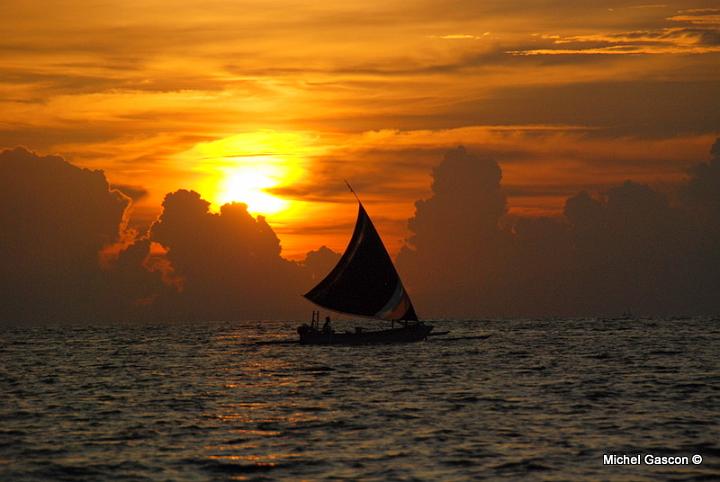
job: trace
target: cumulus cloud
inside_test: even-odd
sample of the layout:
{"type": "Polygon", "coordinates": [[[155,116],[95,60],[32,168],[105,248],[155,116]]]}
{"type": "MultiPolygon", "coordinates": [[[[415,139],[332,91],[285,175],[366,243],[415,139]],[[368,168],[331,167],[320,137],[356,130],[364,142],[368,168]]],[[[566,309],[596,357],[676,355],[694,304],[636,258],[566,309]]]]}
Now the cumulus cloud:
{"type": "MultiPolygon", "coordinates": [[[[509,216],[501,168],[487,153],[478,154],[461,147],[450,150],[432,172],[431,196],[416,203],[415,213],[408,223],[411,233],[396,262],[422,317],[614,315],[628,310],[647,315],[717,313],[720,305],[716,295],[720,280],[720,139],[712,147],[709,161],[696,164],[682,183],[664,191],[632,180],[604,188],[602,192],[582,191],[566,199],[563,213],[553,217],[509,216]]],[[[55,156],[39,156],[21,148],[0,153],[0,254],[1,322],[56,321],[298,319],[311,308],[300,296],[328,273],[340,255],[325,246],[308,253],[300,263],[282,258],[279,237],[262,216],[253,217],[242,203],[226,204],[217,214],[209,210],[210,203],[193,191],[179,190],[166,195],[160,215],[146,234],[130,233],[125,227],[130,198],[110,186],[102,172],[78,168],[55,156]],[[101,264],[100,253],[110,254],[101,264]]]]}
{"type": "Polygon", "coordinates": [[[500,182],[500,170],[497,164],[459,149],[452,151],[434,171],[432,197],[416,203],[416,212],[408,226],[413,233],[398,258],[398,264],[416,301],[420,313],[433,316],[495,316],[614,315],[629,310],[639,314],[655,315],[716,313],[720,308],[716,294],[720,284],[720,188],[720,143],[712,148],[712,161],[697,165],[675,195],[669,196],[649,186],[629,181],[600,193],[581,192],[567,199],[562,217],[508,219],[503,216],[505,204],[500,182]]]}
{"type": "Polygon", "coordinates": [[[182,289],[161,301],[166,307],[166,316],[178,318],[201,319],[260,319],[296,316],[305,305],[300,296],[308,286],[304,271],[300,266],[281,257],[280,241],[263,216],[254,217],[248,213],[246,205],[241,203],[225,204],[217,214],[208,211],[211,204],[194,191],[180,190],[166,196],[163,205],[163,212],[150,230],[150,239],[160,244],[167,250],[166,255],[176,276],[182,278],[182,289]]]}
{"type": "Polygon", "coordinates": [[[307,253],[302,265],[307,271],[313,283],[319,283],[330,272],[340,259],[340,254],[323,245],[316,250],[311,251],[307,253]]]}
{"type": "Polygon", "coordinates": [[[426,307],[434,313],[464,313],[467,307],[467,300],[489,298],[495,288],[492,278],[499,267],[497,261],[505,255],[508,235],[499,228],[499,221],[506,211],[506,198],[500,187],[501,171],[496,162],[470,154],[461,146],[447,153],[443,161],[433,171],[432,198],[416,202],[416,215],[408,221],[409,227],[413,234],[399,254],[398,263],[400,271],[408,277],[410,289],[418,292],[418,307],[422,309],[426,307]]]}
{"type": "Polygon", "coordinates": [[[0,304],[0,320],[7,322],[70,320],[80,321],[105,317],[108,313],[106,304],[108,285],[107,275],[100,267],[99,254],[102,249],[118,241],[129,199],[117,191],[111,190],[102,172],[78,168],[55,156],[39,156],[22,148],[0,152],[0,224],[2,228],[0,239],[0,290],[3,294],[3,300],[0,304]]]}
{"type": "Polygon", "coordinates": [[[688,183],[682,190],[683,199],[697,212],[706,224],[711,225],[720,218],[720,184],[720,138],[713,145],[711,149],[711,160],[706,163],[700,163],[691,169],[691,176],[688,183]]]}
{"type": "Polygon", "coordinates": [[[145,235],[127,227],[127,213],[132,201],[124,192],[142,196],[143,189],[109,185],[102,171],[81,169],[56,156],[39,156],[22,148],[0,152],[0,223],[3,227],[0,243],[0,323],[34,323],[163,320],[216,320],[297,318],[305,315],[310,306],[301,296],[334,265],[340,255],[324,246],[309,253],[300,264],[282,258],[279,239],[263,217],[250,216],[244,203],[225,204],[218,213],[209,212],[209,203],[194,191],[180,190],[167,195],[159,217],[145,235]]]}

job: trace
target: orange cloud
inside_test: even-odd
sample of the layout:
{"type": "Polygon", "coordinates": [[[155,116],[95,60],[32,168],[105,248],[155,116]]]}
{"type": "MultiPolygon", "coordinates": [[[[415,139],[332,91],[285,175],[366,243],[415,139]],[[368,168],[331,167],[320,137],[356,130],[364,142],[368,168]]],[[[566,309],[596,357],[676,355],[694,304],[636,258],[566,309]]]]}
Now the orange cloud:
{"type": "Polygon", "coordinates": [[[546,34],[538,36],[542,39],[549,40],[555,45],[575,45],[575,47],[559,47],[516,50],[507,51],[513,55],[529,56],[538,55],[603,55],[705,54],[720,52],[720,17],[717,9],[700,9],[669,17],[667,20],[676,23],[685,23],[691,26],[676,26],[645,30],[575,35],[546,34]]]}

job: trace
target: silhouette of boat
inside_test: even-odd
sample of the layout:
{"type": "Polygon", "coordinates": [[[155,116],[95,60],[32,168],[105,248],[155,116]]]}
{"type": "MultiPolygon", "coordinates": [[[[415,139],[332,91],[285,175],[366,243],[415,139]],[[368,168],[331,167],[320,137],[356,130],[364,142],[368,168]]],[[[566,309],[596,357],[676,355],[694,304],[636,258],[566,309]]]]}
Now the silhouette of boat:
{"type": "Polygon", "coordinates": [[[629,321],[637,319],[637,318],[631,311],[627,310],[626,310],[619,316],[612,317],[608,318],[608,321],[629,321]]]}
{"type": "Polygon", "coordinates": [[[329,325],[329,320],[322,329],[315,322],[299,326],[297,330],[302,344],[327,345],[335,344],[350,345],[413,342],[426,339],[434,327],[419,321],[412,303],[382,241],[364,207],[350,185],[346,183],[358,202],[358,214],[352,238],[337,264],[325,278],[304,296],[315,304],[332,311],[393,322],[392,328],[381,330],[367,330],[358,326],[355,331],[335,332],[329,325]]]}

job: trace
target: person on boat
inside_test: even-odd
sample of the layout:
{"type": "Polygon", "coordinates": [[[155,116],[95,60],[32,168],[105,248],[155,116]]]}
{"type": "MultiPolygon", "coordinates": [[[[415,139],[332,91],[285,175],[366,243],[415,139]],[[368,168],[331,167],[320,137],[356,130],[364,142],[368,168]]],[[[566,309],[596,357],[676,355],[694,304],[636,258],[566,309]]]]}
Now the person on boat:
{"type": "Polygon", "coordinates": [[[331,325],[331,321],[329,316],[326,316],[325,318],[325,322],[322,328],[322,331],[325,333],[330,333],[332,330],[331,325]]]}

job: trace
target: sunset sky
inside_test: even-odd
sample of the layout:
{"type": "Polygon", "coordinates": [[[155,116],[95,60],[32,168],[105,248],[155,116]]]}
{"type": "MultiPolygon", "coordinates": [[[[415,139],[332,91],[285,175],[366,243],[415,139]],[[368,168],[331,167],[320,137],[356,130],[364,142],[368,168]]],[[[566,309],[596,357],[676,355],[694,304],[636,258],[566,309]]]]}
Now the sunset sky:
{"type": "Polygon", "coordinates": [[[4,32],[0,40],[0,148],[22,145],[40,154],[58,154],[78,166],[104,170],[109,181],[135,199],[133,220],[142,226],[158,216],[164,195],[181,188],[196,190],[216,208],[228,201],[246,201],[252,213],[265,214],[282,243],[284,256],[295,260],[323,243],[340,252],[350,236],[356,209],[342,179],[352,182],[393,253],[401,246],[416,200],[429,196],[432,170],[447,149],[461,144],[500,163],[511,215],[553,214],[562,211],[564,199],[581,189],[604,190],[627,179],[650,183],[661,190],[683,178],[688,167],[708,158],[708,149],[720,131],[720,9],[717,2],[690,1],[649,4],[615,1],[381,1],[310,2],[288,1],[54,1],[34,2],[6,0],[0,4],[4,32]]]}

